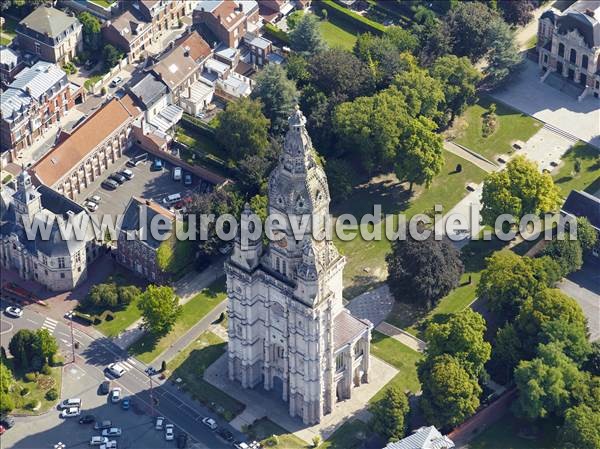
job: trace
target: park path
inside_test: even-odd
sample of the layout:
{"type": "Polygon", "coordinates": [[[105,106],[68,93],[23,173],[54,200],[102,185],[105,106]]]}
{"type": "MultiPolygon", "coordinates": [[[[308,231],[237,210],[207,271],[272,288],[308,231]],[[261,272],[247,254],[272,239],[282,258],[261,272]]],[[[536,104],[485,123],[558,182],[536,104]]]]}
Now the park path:
{"type": "Polygon", "coordinates": [[[418,338],[401,329],[394,326],[384,321],[377,326],[376,330],[398,341],[407,346],[415,351],[422,353],[426,350],[426,343],[418,338]]]}
{"type": "Polygon", "coordinates": [[[458,156],[472,163],[483,170],[489,173],[499,170],[500,167],[477,153],[451,141],[444,141],[444,146],[445,150],[458,156]]]}

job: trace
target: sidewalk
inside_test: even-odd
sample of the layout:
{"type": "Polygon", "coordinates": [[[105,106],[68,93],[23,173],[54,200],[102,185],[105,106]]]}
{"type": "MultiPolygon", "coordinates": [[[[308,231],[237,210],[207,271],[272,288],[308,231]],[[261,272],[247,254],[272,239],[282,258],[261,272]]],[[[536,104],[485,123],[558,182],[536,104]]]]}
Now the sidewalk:
{"type": "Polygon", "coordinates": [[[460,146],[455,143],[451,141],[444,141],[444,149],[472,163],[488,173],[490,173],[499,170],[500,167],[490,161],[486,159],[474,152],[466,150],[464,147],[460,146]]]}
{"type": "Polygon", "coordinates": [[[426,350],[426,343],[414,336],[401,329],[394,326],[386,322],[381,322],[376,328],[376,330],[386,335],[395,339],[415,351],[422,353],[426,350]]]}

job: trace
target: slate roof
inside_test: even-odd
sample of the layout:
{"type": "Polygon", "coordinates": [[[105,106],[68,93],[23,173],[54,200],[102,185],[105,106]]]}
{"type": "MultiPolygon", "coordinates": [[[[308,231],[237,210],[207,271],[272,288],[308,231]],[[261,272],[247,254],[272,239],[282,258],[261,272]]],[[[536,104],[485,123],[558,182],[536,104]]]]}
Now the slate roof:
{"type": "Polygon", "coordinates": [[[336,351],[359,336],[370,328],[370,324],[353,316],[348,310],[345,309],[334,318],[333,327],[334,351],[336,351]]]}
{"type": "Polygon", "coordinates": [[[455,447],[454,443],[448,437],[444,436],[433,426],[421,428],[411,435],[397,442],[390,443],[383,449],[450,449],[455,447]]]}
{"type": "Polygon", "coordinates": [[[561,210],[565,213],[579,217],[586,217],[596,229],[600,230],[600,198],[583,191],[572,190],[570,193],[561,210]]]}
{"type": "Polygon", "coordinates": [[[152,73],[147,73],[143,78],[134,84],[129,89],[131,93],[146,110],[148,109],[156,102],[165,95],[166,95],[168,90],[166,85],[161,81],[152,73]]]}
{"type": "Polygon", "coordinates": [[[151,25],[138,18],[130,11],[127,10],[113,21],[108,26],[113,28],[117,34],[118,34],[130,44],[141,35],[145,28],[149,28],[151,25]]]}
{"type": "Polygon", "coordinates": [[[20,25],[44,35],[54,38],[58,37],[76,23],[79,23],[78,18],[70,16],[62,11],[51,7],[43,6],[39,6],[34,9],[32,13],[25,17],[19,24],[20,25]]]}
{"type": "MultiPolygon", "coordinates": [[[[129,232],[134,232],[139,237],[138,231],[142,228],[146,228],[144,242],[154,249],[158,249],[162,242],[156,239],[150,231],[150,225],[155,216],[159,215],[164,217],[169,221],[174,222],[175,215],[154,201],[136,197],[132,197],[124,213],[120,231],[129,232]],[[146,223],[143,224],[140,212],[142,207],[146,207],[146,223]]],[[[167,233],[163,231],[163,235],[167,233]]]]}
{"type": "Polygon", "coordinates": [[[181,47],[176,47],[157,63],[152,69],[168,87],[170,90],[174,90],[196,71],[199,70],[199,67],[191,56],[185,56],[186,51],[181,47]]]}

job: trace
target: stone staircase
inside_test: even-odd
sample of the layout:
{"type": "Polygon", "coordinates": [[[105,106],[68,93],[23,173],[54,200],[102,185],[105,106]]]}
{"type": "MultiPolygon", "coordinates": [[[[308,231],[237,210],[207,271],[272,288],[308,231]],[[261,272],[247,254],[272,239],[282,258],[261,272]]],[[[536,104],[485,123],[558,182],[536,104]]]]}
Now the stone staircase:
{"type": "Polygon", "coordinates": [[[545,83],[570,96],[577,99],[582,95],[585,89],[584,87],[562,76],[556,72],[551,72],[549,75],[545,76],[545,83]]]}

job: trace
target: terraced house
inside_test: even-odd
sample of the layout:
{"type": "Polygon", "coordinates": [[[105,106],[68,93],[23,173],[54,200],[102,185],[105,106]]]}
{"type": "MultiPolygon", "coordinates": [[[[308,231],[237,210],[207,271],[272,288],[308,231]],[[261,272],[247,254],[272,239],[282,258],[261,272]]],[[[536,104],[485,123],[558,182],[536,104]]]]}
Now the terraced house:
{"type": "Polygon", "coordinates": [[[8,150],[10,159],[14,159],[21,152],[46,133],[50,125],[60,120],[74,105],[71,89],[65,72],[54,64],[39,60],[33,67],[22,70],[2,95],[2,101],[0,107],[0,127],[1,147],[3,151],[8,150]]]}
{"type": "Polygon", "coordinates": [[[121,7],[124,9],[129,9],[144,21],[151,24],[153,39],[157,39],[162,34],[169,29],[178,28],[181,20],[186,16],[190,15],[196,3],[196,0],[120,0],[121,7]]]}
{"type": "Polygon", "coordinates": [[[18,45],[23,50],[39,56],[43,60],[60,64],[64,64],[72,60],[83,48],[82,25],[77,18],[52,7],[44,6],[39,6],[19,23],[16,29],[18,45]]]}

